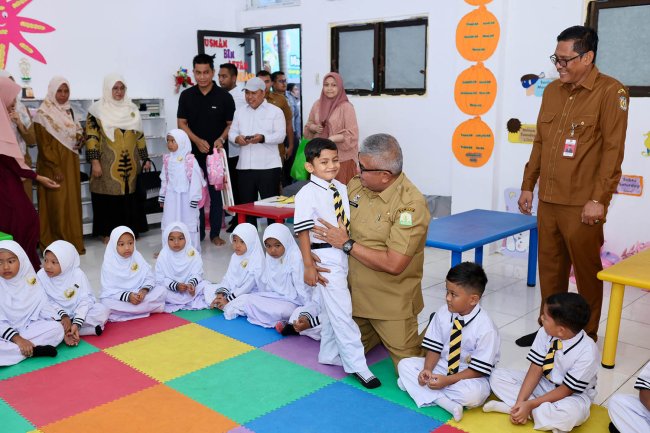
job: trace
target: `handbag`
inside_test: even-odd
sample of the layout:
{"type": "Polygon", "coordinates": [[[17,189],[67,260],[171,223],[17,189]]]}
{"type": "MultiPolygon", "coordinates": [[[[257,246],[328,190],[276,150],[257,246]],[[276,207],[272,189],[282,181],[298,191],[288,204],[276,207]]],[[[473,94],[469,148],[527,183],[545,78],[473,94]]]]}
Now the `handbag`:
{"type": "Polygon", "coordinates": [[[305,167],[306,158],[305,153],[305,148],[310,139],[302,137],[300,141],[299,146],[297,150],[295,158],[290,171],[290,175],[293,179],[298,180],[306,180],[310,177],[305,167]]]}
{"type": "Polygon", "coordinates": [[[158,197],[161,185],[160,173],[155,164],[151,159],[147,159],[143,163],[150,162],[152,168],[148,171],[141,171],[136,180],[136,192],[138,201],[144,202],[144,209],[147,214],[161,212],[162,210],[158,203],[158,197]]]}

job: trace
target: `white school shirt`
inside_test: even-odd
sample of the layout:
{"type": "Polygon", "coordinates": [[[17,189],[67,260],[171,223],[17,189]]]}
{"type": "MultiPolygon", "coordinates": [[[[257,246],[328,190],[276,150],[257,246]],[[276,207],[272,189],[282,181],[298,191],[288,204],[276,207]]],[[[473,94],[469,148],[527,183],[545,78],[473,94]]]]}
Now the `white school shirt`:
{"type": "MultiPolygon", "coordinates": [[[[235,111],[240,110],[246,106],[246,102],[244,96],[244,90],[241,86],[237,85],[233,88],[229,92],[233,98],[235,105],[235,111]]],[[[233,141],[229,139],[228,156],[230,158],[239,156],[240,152],[240,146],[233,141]]]]}
{"type": "MultiPolygon", "coordinates": [[[[562,340],[562,349],[556,351],[554,357],[554,366],[551,372],[551,382],[557,386],[563,384],[576,393],[585,393],[593,401],[596,394],[595,389],[597,378],[599,354],[596,343],[582,330],[569,340],[562,340]]],[[[529,361],[541,367],[552,343],[556,338],[548,335],[542,326],[539,331],[527,356],[529,361]]],[[[541,380],[547,380],[544,375],[541,380]]]]}
{"type": "MultiPolygon", "coordinates": [[[[311,229],[315,226],[324,227],[318,220],[320,218],[337,227],[338,223],[334,204],[334,191],[330,189],[329,184],[333,183],[337,189],[340,195],[346,216],[350,221],[350,210],[347,189],[345,185],[335,179],[329,182],[311,174],[309,183],[302,187],[296,196],[295,201],[294,224],[294,232],[297,234],[302,231],[311,229]]],[[[310,243],[323,243],[323,241],[318,239],[310,231],[310,243]]]]}
{"type": "Polygon", "coordinates": [[[500,355],[500,339],[497,328],[484,310],[477,304],[469,314],[463,316],[450,312],[445,304],[437,311],[425,334],[422,345],[426,349],[440,353],[440,359],[437,365],[447,370],[448,365],[449,345],[453,322],[457,317],[465,322],[462,329],[461,354],[459,372],[469,368],[485,375],[489,376],[499,359],[500,355]]]}
{"type": "Polygon", "coordinates": [[[181,222],[172,222],[167,226],[163,232],[162,240],[162,249],[156,261],[155,268],[155,281],[156,285],[160,285],[172,291],[177,291],[178,284],[192,284],[195,288],[203,279],[203,264],[201,255],[192,245],[190,233],[187,225],[181,222]],[[180,251],[174,253],[169,246],[168,239],[171,232],[176,231],[182,232],[186,241],[185,247],[180,251]]]}
{"type": "Polygon", "coordinates": [[[635,383],[634,388],[638,390],[650,390],[650,362],[648,362],[642,370],[640,374],[635,383]]]}
{"type": "Polygon", "coordinates": [[[282,167],[282,162],[280,157],[278,145],[284,141],[286,134],[286,122],[282,110],[264,100],[256,110],[249,105],[235,111],[234,117],[229,132],[228,139],[234,142],[239,135],[248,136],[259,134],[265,135],[265,143],[250,144],[241,147],[237,166],[237,170],[247,170],[251,169],[262,170],[282,167]]]}

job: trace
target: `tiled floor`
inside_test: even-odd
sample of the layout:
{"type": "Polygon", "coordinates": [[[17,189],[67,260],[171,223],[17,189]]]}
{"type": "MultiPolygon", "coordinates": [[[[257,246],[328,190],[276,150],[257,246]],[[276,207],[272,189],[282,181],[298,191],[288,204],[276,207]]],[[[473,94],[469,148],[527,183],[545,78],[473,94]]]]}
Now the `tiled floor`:
{"type": "MultiPolygon", "coordinates": [[[[457,433],[512,432],[506,416],[469,411],[461,423],[455,423],[439,408],[416,409],[407,395],[397,389],[392,365],[382,350],[368,356],[369,366],[385,385],[368,393],[338,367],[324,366],[315,362],[318,344],[304,337],[281,338],[275,331],[255,327],[242,320],[226,322],[220,314],[212,312],[181,312],[174,315],[155,315],[148,319],[111,325],[102,337],[89,337],[77,348],[61,348],[59,356],[52,361],[32,359],[10,368],[0,368],[0,431],[16,432],[39,431],[189,431],[274,432],[279,431],[312,432],[388,431],[457,433]]],[[[515,346],[514,339],[536,329],[540,297],[538,288],[526,287],[526,261],[495,253],[486,256],[484,262],[489,281],[482,303],[499,328],[502,340],[500,367],[527,369],[526,350],[515,346]]],[[[633,393],[634,378],[650,356],[650,321],[645,314],[650,308],[650,293],[629,287],[626,291],[616,369],[599,371],[597,404],[605,404],[614,392],[633,393]]],[[[423,280],[424,310],[419,317],[421,330],[426,324],[430,314],[444,304],[444,278],[449,266],[448,252],[428,248],[425,252],[425,272],[423,280]]],[[[203,242],[206,279],[218,281],[226,268],[232,250],[203,242]]],[[[104,246],[98,240],[86,239],[87,254],[82,257],[82,265],[95,289],[99,290],[99,278],[104,246]]],[[[160,230],[153,229],[138,241],[137,247],[151,263],[160,243],[160,230]]],[[[588,425],[583,425],[578,431],[607,432],[606,410],[594,408],[588,425]]],[[[601,328],[603,332],[607,314],[603,312],[601,328]]],[[[530,424],[516,432],[532,431],[530,424]]]]}

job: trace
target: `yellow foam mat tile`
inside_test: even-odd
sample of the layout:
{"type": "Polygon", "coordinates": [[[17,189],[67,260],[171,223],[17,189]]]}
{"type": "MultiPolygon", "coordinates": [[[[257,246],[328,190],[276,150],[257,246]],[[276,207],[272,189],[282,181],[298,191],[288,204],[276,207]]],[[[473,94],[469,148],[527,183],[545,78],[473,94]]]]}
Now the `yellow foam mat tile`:
{"type": "Polygon", "coordinates": [[[145,433],[149,432],[164,433],[175,433],[179,432],[190,433],[223,433],[237,427],[237,423],[175,391],[165,385],[161,384],[155,386],[51,424],[40,428],[43,433],[59,433],[82,432],[105,433],[145,433]]]}
{"type": "MultiPolygon", "coordinates": [[[[448,424],[467,433],[537,433],[538,431],[534,430],[532,420],[525,425],[515,425],[510,423],[508,415],[499,413],[484,413],[481,407],[466,411],[461,421],[456,423],[453,419],[447,422],[448,424]]],[[[572,430],[573,433],[609,433],[608,427],[610,420],[606,408],[598,405],[592,405],[590,418],[582,425],[572,430]]]]}
{"type": "Polygon", "coordinates": [[[249,351],[255,348],[196,324],[192,323],[103,350],[108,354],[147,375],[159,381],[164,382],[206,367],[249,351]]]}

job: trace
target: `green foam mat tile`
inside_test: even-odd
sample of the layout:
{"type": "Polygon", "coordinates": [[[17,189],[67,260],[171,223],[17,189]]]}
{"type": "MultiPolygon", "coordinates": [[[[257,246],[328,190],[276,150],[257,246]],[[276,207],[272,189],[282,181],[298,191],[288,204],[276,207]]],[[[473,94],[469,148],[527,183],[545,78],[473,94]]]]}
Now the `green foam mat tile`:
{"type": "Polygon", "coordinates": [[[4,400],[0,399],[0,420],[1,426],[0,430],[4,433],[23,433],[34,430],[35,427],[8,405],[4,400]]]}
{"type": "Polygon", "coordinates": [[[213,317],[214,316],[223,314],[220,310],[210,309],[206,309],[204,310],[180,310],[176,312],[172,313],[173,314],[184,319],[195,323],[201,320],[213,317]]]}

